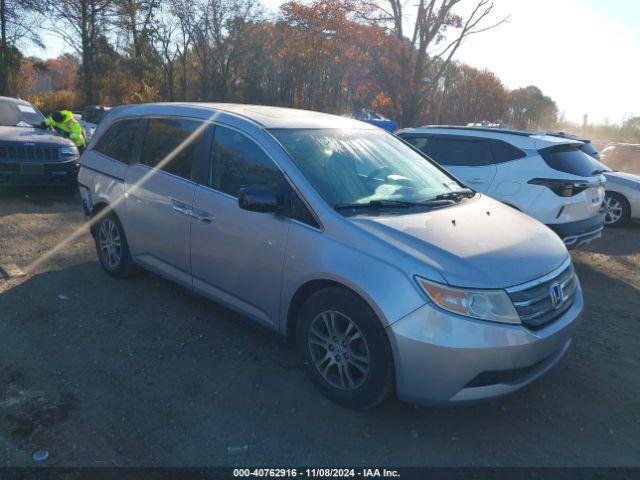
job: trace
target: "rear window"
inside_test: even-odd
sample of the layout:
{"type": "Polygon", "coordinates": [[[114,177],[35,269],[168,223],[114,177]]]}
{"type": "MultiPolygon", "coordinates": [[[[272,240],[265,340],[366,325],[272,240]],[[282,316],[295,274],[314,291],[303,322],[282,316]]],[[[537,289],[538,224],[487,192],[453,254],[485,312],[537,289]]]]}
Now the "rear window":
{"type": "Polygon", "coordinates": [[[567,144],[540,149],[539,153],[550,168],[563,172],[580,176],[590,176],[594,175],[597,168],[592,158],[581,150],[581,144],[567,144]]]}
{"type": "Polygon", "coordinates": [[[585,143],[585,144],[581,146],[581,150],[587,154],[593,157],[598,157],[599,153],[594,147],[591,143],[585,143]]]}

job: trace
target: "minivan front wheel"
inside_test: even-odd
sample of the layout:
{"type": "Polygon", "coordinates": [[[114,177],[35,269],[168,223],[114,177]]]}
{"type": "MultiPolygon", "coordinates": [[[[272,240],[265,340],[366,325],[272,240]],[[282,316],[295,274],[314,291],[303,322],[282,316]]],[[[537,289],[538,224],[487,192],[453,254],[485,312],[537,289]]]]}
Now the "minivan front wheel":
{"type": "Polygon", "coordinates": [[[120,278],[125,278],[131,275],[135,271],[135,267],[131,258],[122,226],[115,214],[112,212],[100,219],[95,227],[94,234],[96,248],[100,263],[104,270],[111,275],[120,278]]]}
{"type": "Polygon", "coordinates": [[[372,407],[387,398],[393,389],[394,377],[392,352],[385,332],[378,318],[368,305],[360,297],[345,289],[337,287],[331,287],[317,292],[310,297],[301,308],[297,333],[297,345],[312,380],[322,393],[339,404],[352,408],[362,409],[372,407]]]}

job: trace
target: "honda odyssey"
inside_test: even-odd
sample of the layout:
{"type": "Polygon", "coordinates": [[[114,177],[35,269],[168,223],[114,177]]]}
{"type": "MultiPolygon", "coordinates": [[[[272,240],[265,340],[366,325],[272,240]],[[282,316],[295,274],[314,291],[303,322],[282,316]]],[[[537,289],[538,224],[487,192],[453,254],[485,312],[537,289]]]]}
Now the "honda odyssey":
{"type": "Polygon", "coordinates": [[[395,392],[402,400],[416,403],[457,404],[496,397],[523,387],[552,368],[569,348],[573,328],[584,304],[580,286],[564,243],[541,223],[512,208],[465,187],[421,153],[384,130],[352,119],[313,112],[262,106],[181,103],[124,106],[111,110],[100,124],[81,160],[79,179],[85,211],[90,216],[99,262],[114,277],[128,277],[138,268],[146,269],[220,302],[296,342],[311,379],[324,395],[351,408],[369,408],[395,392]]]}

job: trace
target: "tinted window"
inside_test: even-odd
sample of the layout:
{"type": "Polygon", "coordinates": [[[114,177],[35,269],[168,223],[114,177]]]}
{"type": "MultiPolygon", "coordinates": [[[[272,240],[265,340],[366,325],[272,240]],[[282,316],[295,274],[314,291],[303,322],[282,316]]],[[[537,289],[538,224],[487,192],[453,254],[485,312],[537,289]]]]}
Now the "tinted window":
{"type": "Polygon", "coordinates": [[[571,144],[545,148],[539,151],[540,155],[550,167],[556,170],[575,175],[584,176],[591,176],[598,169],[592,158],[580,149],[581,144],[571,144]]]}
{"type": "Polygon", "coordinates": [[[595,158],[598,158],[599,154],[599,153],[590,142],[583,145],[582,144],[581,150],[587,154],[595,158]]]}
{"type": "Polygon", "coordinates": [[[266,186],[281,194],[284,183],[283,175],[272,161],[257,144],[243,134],[221,126],[216,126],[212,150],[213,160],[210,164],[209,175],[209,185],[218,190],[236,197],[241,187],[246,186],[266,186]]]}
{"type": "Polygon", "coordinates": [[[514,160],[525,157],[527,155],[523,151],[506,142],[498,140],[489,140],[490,148],[494,163],[500,163],[514,160]]]}
{"type": "Polygon", "coordinates": [[[483,166],[493,164],[489,150],[489,146],[487,140],[482,140],[438,137],[431,140],[433,144],[429,149],[429,155],[441,165],[460,166],[483,166]]]}
{"type": "Polygon", "coordinates": [[[183,119],[150,119],[146,130],[141,163],[187,179],[191,179],[191,170],[195,151],[202,136],[193,137],[191,141],[185,142],[202,124],[198,121],[183,119]]]}
{"type": "Polygon", "coordinates": [[[111,158],[125,163],[129,162],[134,143],[139,119],[128,119],[119,121],[110,126],[106,132],[102,136],[95,145],[94,150],[111,158]]]}
{"type": "Polygon", "coordinates": [[[422,151],[426,146],[428,142],[428,138],[426,137],[400,137],[402,138],[416,148],[422,151]]]}
{"type": "Polygon", "coordinates": [[[319,227],[315,219],[304,203],[294,191],[291,191],[290,212],[290,217],[316,227],[319,227]]]}

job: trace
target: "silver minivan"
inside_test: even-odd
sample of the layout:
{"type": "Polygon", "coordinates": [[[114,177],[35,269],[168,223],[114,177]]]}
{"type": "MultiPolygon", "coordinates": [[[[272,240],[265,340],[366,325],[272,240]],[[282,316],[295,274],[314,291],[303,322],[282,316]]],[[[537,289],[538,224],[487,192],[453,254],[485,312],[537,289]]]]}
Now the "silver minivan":
{"type": "Polygon", "coordinates": [[[127,277],[142,267],[220,302],[295,341],[313,382],[327,397],[350,408],[369,408],[394,393],[403,401],[434,404],[457,404],[496,397],[517,390],[551,369],[570,347],[572,331],[583,306],[581,288],[565,246],[547,227],[514,209],[467,188],[411,146],[379,128],[347,118],[306,111],[250,105],[167,103],[115,107],[100,124],[81,160],[79,177],[84,209],[90,217],[100,265],[114,277],[127,277]]]}

